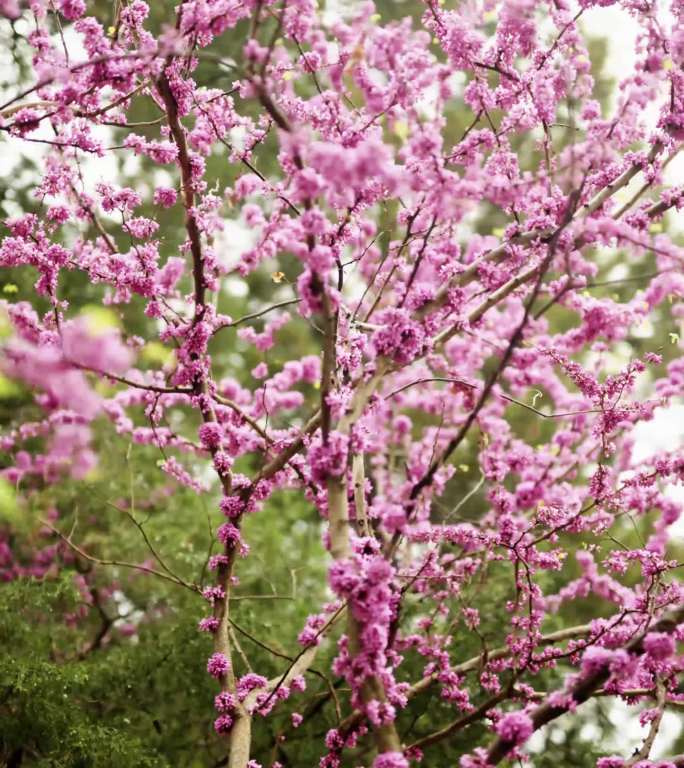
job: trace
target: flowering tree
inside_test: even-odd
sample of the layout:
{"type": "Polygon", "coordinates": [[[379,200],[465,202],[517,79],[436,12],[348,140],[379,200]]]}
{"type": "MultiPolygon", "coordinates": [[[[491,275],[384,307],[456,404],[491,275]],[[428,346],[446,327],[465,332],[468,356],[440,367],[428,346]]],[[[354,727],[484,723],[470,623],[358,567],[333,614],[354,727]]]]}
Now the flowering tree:
{"type": "MultiPolygon", "coordinates": [[[[650,753],[665,711],[681,702],[677,642],[684,639],[684,597],[671,530],[681,511],[666,489],[684,479],[682,449],[634,460],[634,428],[684,392],[677,322],[682,317],[684,250],[667,231],[684,205],[684,189],[664,182],[684,135],[684,5],[624,0],[618,5],[640,25],[634,71],[623,73],[611,106],[601,106],[583,26],[595,2],[426,2],[392,22],[365,1],[332,15],[309,0],[185,0],[174,10],[137,0],[87,8],[84,0],[0,0],[3,22],[33,66],[29,81],[18,66],[0,106],[0,129],[7,148],[40,151],[40,178],[26,191],[19,176],[5,182],[15,193],[0,248],[4,279],[2,358],[3,419],[0,572],[7,584],[67,580],[79,589],[77,607],[60,617],[62,650],[51,654],[52,665],[128,647],[168,615],[170,602],[143,603],[157,581],[188,596],[171,621],[186,626],[204,606],[191,663],[209,673],[189,705],[212,719],[217,766],[299,765],[296,731],[306,729],[308,764],[404,768],[460,759],[461,768],[484,768],[524,756],[529,737],[563,716],[578,717],[591,699],[612,697],[640,707],[647,734],[635,753],[598,757],[599,768],[684,765],[684,757],[653,761],[650,753]],[[175,509],[178,549],[198,535],[206,548],[183,559],[148,532],[154,509],[175,509]],[[292,585],[293,613],[283,594],[244,592],[292,556],[307,594],[292,585]],[[121,597],[147,606],[125,625],[105,607],[121,597]],[[119,474],[134,448],[147,458],[144,472],[127,486],[119,474]],[[77,515],[110,466],[111,497],[77,515]],[[99,614],[104,621],[86,644],[67,639],[99,614]],[[124,559],[130,524],[148,555],[124,559]],[[231,293],[246,297],[241,316],[223,311],[231,293]],[[321,537],[324,551],[293,538],[302,529],[321,537]],[[102,529],[106,505],[128,518],[102,529]],[[241,605],[249,605],[251,630],[241,626],[241,605]]],[[[41,752],[26,733],[7,747],[16,766],[41,752]]],[[[7,704],[21,687],[6,667],[7,704]]],[[[169,691],[188,689],[181,669],[169,691]]]]}

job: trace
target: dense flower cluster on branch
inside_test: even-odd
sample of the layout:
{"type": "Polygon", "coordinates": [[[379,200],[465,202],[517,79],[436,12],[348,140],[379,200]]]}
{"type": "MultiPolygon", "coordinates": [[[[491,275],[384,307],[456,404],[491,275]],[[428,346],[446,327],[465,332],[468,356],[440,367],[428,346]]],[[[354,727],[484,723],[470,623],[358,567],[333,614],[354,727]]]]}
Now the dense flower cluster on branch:
{"type": "MultiPolygon", "coordinates": [[[[121,441],[160,448],[159,471],[200,494],[222,494],[214,515],[217,552],[208,563],[215,582],[198,591],[208,610],[199,627],[214,639],[206,670],[217,681],[215,732],[226,741],[230,768],[254,766],[250,734],[288,699],[296,702],[322,643],[338,643],[330,675],[343,681],[340,725],[326,735],[320,766],[339,767],[360,743],[372,768],[417,766],[432,746],[476,722],[487,723],[490,741],[461,756],[461,768],[486,768],[519,756],[533,733],[597,695],[643,704],[650,733],[638,755],[605,756],[598,768],[683,765],[684,760],[650,761],[650,750],[666,707],[682,702],[684,599],[669,531],[682,512],[666,488],[684,481],[684,450],[661,451],[644,463],[633,461],[634,429],[684,393],[684,368],[673,323],[664,364],[662,344],[621,360],[613,354],[640,325],[668,313],[675,323],[684,313],[684,251],[666,225],[684,209],[684,188],[665,184],[666,170],[684,140],[684,4],[632,0],[425,2],[422,18],[383,23],[372,2],[357,2],[333,20],[311,0],[183,0],[157,36],[147,29],[149,6],[142,0],[121,3],[110,30],[79,0],[0,1],[1,24],[29,17],[34,81],[0,103],[0,132],[9,143],[47,146],[31,210],[8,220],[0,246],[0,267],[33,270],[36,302],[1,300],[9,331],[2,340],[2,372],[32,390],[42,418],[16,424],[0,437],[5,479],[26,494],[36,485],[83,478],[99,460],[91,438],[94,423],[109,419],[121,441]],[[318,511],[329,556],[329,603],[314,607],[297,640],[299,652],[276,679],[240,668],[230,630],[230,601],[250,546],[242,524],[284,489],[297,491],[318,511]],[[582,24],[595,5],[618,5],[640,25],[634,71],[624,73],[609,112],[599,104],[582,24]],[[506,644],[461,662],[456,655],[459,632],[478,633],[478,602],[463,600],[467,588],[502,567],[514,589],[499,613],[506,644]],[[83,274],[110,308],[143,307],[149,338],[126,327],[104,329],[73,312],[59,282],[66,273],[83,274]],[[115,176],[90,185],[80,163],[115,153],[145,158],[170,180],[149,190],[122,186],[115,176]],[[259,273],[272,282],[272,301],[244,319],[221,314],[215,301],[227,279],[247,281],[259,273]],[[419,739],[397,726],[400,711],[426,690],[453,709],[453,723],[419,739]],[[239,339],[265,355],[248,387],[218,375],[209,349],[230,349],[236,326],[239,339]],[[486,512],[468,517],[469,495],[446,513],[443,506],[467,448],[475,453],[486,512]],[[320,350],[273,367],[266,354],[289,323],[308,323],[320,350]],[[603,614],[587,624],[550,633],[544,623],[590,593],[602,598],[603,614]],[[185,240],[173,256],[160,257],[163,234],[156,220],[140,213],[143,201],[174,212],[185,228],[185,240]],[[593,293],[611,267],[634,264],[639,277],[618,297],[593,293]],[[633,549],[613,539],[614,525],[650,515],[654,522],[648,539],[633,549]],[[253,239],[232,262],[224,255],[225,227],[236,211],[253,239]],[[221,35],[243,28],[241,66],[220,53],[221,35]],[[205,169],[213,152],[234,168],[234,182],[216,185],[205,169]],[[202,81],[205,64],[235,69],[229,91],[202,81]],[[160,120],[140,128],[131,114],[140,99],[152,103],[160,120]],[[457,100],[472,119],[456,137],[446,115],[457,100]],[[267,144],[278,157],[274,174],[259,171],[259,151],[267,144]],[[147,365],[141,353],[151,342],[169,352],[162,364],[147,365]],[[545,427],[531,439],[512,424],[512,414],[545,427]],[[556,690],[536,689],[545,671],[565,671],[556,690]],[[485,211],[502,224],[484,233],[476,222],[485,211]],[[407,677],[405,659],[420,657],[422,677],[407,677]],[[573,320],[559,329],[548,320],[558,309],[573,320]],[[556,592],[544,588],[546,572],[558,573],[556,592]]],[[[20,564],[0,539],[0,573],[5,580],[45,573],[60,543],[53,515],[33,564],[20,564]]],[[[175,580],[166,568],[145,567],[150,575],[175,580]]]]}

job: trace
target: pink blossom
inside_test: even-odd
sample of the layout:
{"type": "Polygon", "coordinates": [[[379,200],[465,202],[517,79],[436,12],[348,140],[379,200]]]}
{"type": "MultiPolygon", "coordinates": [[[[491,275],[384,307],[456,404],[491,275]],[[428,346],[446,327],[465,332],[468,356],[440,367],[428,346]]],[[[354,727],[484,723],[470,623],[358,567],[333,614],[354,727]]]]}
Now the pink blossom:
{"type": "Polygon", "coordinates": [[[216,718],[214,722],[214,728],[217,734],[225,734],[230,732],[232,728],[233,724],[233,719],[229,714],[224,714],[216,718]]]}
{"type": "Polygon", "coordinates": [[[373,763],[373,768],[408,768],[409,764],[408,761],[401,752],[384,752],[377,756],[373,763]]]}
{"type": "Polygon", "coordinates": [[[176,190],[165,187],[159,187],[155,189],[153,198],[156,205],[160,205],[167,208],[172,206],[176,203],[177,195],[176,190]]]}
{"type": "Polygon", "coordinates": [[[199,436],[200,440],[205,447],[209,449],[215,449],[220,445],[223,435],[223,431],[218,423],[214,422],[207,422],[209,423],[202,424],[199,429],[199,436]]]}
{"type": "Polygon", "coordinates": [[[496,731],[503,740],[515,745],[521,745],[529,738],[534,729],[533,723],[529,716],[522,712],[512,712],[503,716],[496,725],[496,731]]]}
{"type": "Polygon", "coordinates": [[[237,700],[231,693],[224,691],[215,696],[214,705],[217,710],[224,713],[234,711],[237,705],[237,700]]]}
{"type": "Polygon", "coordinates": [[[673,637],[664,633],[650,632],[644,639],[644,648],[649,657],[656,661],[662,661],[668,659],[675,651],[675,642],[673,637]]]}
{"type": "Polygon", "coordinates": [[[210,675],[217,678],[222,678],[227,673],[230,668],[230,663],[227,657],[222,653],[216,653],[212,654],[207,663],[207,670],[210,675]]]}
{"type": "Polygon", "coordinates": [[[420,325],[410,319],[404,310],[386,310],[378,316],[378,321],[384,326],[373,334],[372,343],[377,353],[390,358],[401,364],[406,364],[422,352],[424,343],[424,334],[420,325]]]}

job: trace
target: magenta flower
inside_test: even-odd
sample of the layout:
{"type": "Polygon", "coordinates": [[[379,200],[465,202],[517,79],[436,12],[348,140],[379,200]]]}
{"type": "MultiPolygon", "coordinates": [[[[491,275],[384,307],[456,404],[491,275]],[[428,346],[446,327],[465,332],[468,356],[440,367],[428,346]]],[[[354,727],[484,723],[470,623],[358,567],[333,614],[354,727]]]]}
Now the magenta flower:
{"type": "Polygon", "coordinates": [[[232,728],[234,722],[232,717],[227,714],[223,714],[216,718],[214,722],[214,728],[217,734],[226,734],[230,732],[232,728]]]}
{"type": "Polygon", "coordinates": [[[221,678],[227,673],[230,668],[230,663],[227,657],[222,653],[216,652],[208,659],[207,666],[207,672],[215,678],[221,678]]]}
{"type": "Polygon", "coordinates": [[[505,715],[500,719],[496,725],[496,731],[503,740],[517,746],[523,744],[530,736],[534,729],[533,723],[529,716],[522,712],[513,712],[505,715]]]}

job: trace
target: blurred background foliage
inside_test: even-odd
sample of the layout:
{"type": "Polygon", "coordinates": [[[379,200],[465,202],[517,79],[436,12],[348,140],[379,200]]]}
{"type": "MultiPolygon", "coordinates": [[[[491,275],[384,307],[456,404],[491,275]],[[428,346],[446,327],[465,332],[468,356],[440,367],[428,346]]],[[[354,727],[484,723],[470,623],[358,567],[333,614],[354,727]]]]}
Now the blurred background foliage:
{"type": "MultiPolygon", "coordinates": [[[[0,584],[0,765],[63,768],[145,767],[212,768],[226,762],[212,727],[215,686],[204,670],[211,640],[195,629],[207,606],[194,591],[117,565],[101,565],[83,556],[66,557],[42,579],[22,579],[0,584]],[[86,601],[78,580],[86,576],[92,594],[86,601]]],[[[41,522],[48,517],[93,559],[152,563],[151,546],[173,572],[190,584],[210,584],[206,567],[219,517],[216,497],[173,486],[158,468],[159,451],[119,440],[111,426],[101,422],[95,439],[102,461],[87,479],[25,490],[0,486],[0,523],[17,558],[30,561],[37,549],[55,546],[58,539],[41,522]]],[[[297,651],[296,637],[307,616],[329,597],[325,581],[327,562],[318,515],[300,494],[276,493],[259,515],[247,519],[245,533],[253,554],[239,564],[240,585],[232,609],[237,671],[277,675],[297,651]]],[[[300,700],[279,708],[277,715],[255,723],[254,757],[266,766],[276,759],[286,766],[316,766],[322,735],[337,722],[330,686],[340,685],[323,674],[336,650],[330,641],[318,658],[301,705],[303,726],[293,731],[289,716],[300,700]]],[[[549,728],[533,761],[536,768],[591,768],[614,732],[606,701],[597,701],[549,728]]],[[[315,326],[300,318],[279,332],[277,345],[264,356],[227,329],[217,335],[212,348],[216,373],[253,386],[250,371],[264,358],[273,373],[289,358],[319,353],[320,338],[315,326]]],[[[462,602],[476,604],[483,620],[477,634],[460,623],[454,626],[453,661],[463,660],[503,642],[501,612],[515,593],[510,566],[493,565],[485,586],[479,580],[462,593],[462,602]]],[[[163,259],[176,254],[185,236],[180,204],[168,210],[152,206],[151,193],[158,180],[159,169],[143,156],[131,165],[122,152],[117,158],[120,183],[140,191],[146,201],[138,213],[159,221],[163,259]]],[[[298,265],[284,253],[277,262],[286,279],[278,287],[263,269],[246,278],[247,290],[233,290],[230,277],[218,297],[218,310],[236,318],[292,296],[298,265]]],[[[30,192],[40,173],[40,156],[24,152],[10,175],[0,176],[2,218],[41,208],[30,192]]],[[[236,71],[204,56],[196,72],[197,83],[229,90],[241,65],[241,49],[249,29],[244,22],[214,43],[206,52],[235,64],[236,71]]],[[[1,91],[10,93],[30,80],[30,51],[20,35],[5,21],[0,22],[1,91]]],[[[415,698],[401,714],[400,730],[410,742],[453,720],[455,708],[427,693],[415,698]]],[[[460,466],[434,513],[443,516],[479,483],[476,433],[453,460],[460,466]]],[[[0,428],[42,417],[29,392],[0,376],[0,428]]],[[[70,317],[101,307],[103,289],[75,271],[61,272],[60,295],[69,301],[70,317]]],[[[483,725],[475,725],[425,753],[424,768],[452,766],[487,734],[483,725]]],[[[1,272],[0,291],[7,301],[30,300],[38,309],[48,310],[33,294],[35,276],[29,268],[1,272]]],[[[156,331],[143,313],[143,302],[135,298],[130,305],[109,308],[108,320],[151,340],[156,331]]],[[[584,622],[602,612],[598,597],[573,602],[544,627],[548,631],[584,622]]],[[[545,440],[553,426],[513,407],[508,411],[514,432],[532,445],[545,440]]],[[[228,187],[245,169],[229,162],[221,145],[207,160],[208,187],[228,187]]],[[[136,98],[128,120],[153,124],[135,129],[151,138],[159,137],[159,112],[149,98],[136,98]]],[[[383,21],[412,16],[417,24],[424,5],[416,0],[376,0],[383,21]]],[[[448,105],[447,145],[458,140],[474,116],[458,98],[448,105]]],[[[604,74],[605,43],[598,38],[590,45],[598,97],[604,104],[613,84],[604,74]]],[[[256,165],[264,175],[277,175],[276,140],[271,135],[258,149],[256,165]]],[[[484,235],[506,223],[499,210],[485,208],[474,229],[484,235]]],[[[571,555],[564,573],[543,572],[544,591],[554,591],[577,570],[571,555]]],[[[171,4],[153,1],[149,27],[157,32],[170,20],[171,4]]],[[[533,167],[539,158],[533,137],[522,137],[516,147],[524,166],[533,167]]],[[[628,544],[646,535],[650,520],[642,519],[636,529],[630,520],[615,535],[628,544]]],[[[547,314],[552,330],[561,331],[575,324],[574,316],[559,306],[547,314]]],[[[487,507],[480,491],[459,512],[461,519],[477,520],[487,507]]],[[[89,4],[106,28],[114,23],[115,3],[98,0],[89,4]]],[[[668,362],[668,318],[662,317],[648,348],[663,347],[668,362]]],[[[402,669],[406,680],[419,678],[424,661],[409,651],[402,669]]],[[[604,275],[621,260],[634,275],[651,271],[648,264],[633,265],[615,252],[601,270],[604,275]]],[[[159,347],[149,343],[141,356],[140,366],[158,367],[164,358],[159,347]]],[[[240,233],[239,210],[228,210],[223,246],[240,233]]],[[[594,290],[627,298],[636,288],[628,282],[594,290]]],[[[382,212],[380,228],[397,236],[395,209],[382,212]]],[[[364,741],[344,765],[358,765],[368,757],[364,741]]],[[[305,408],[292,416],[306,418],[318,394],[310,387],[305,408]]],[[[563,673],[547,671],[538,686],[553,685],[563,673]]],[[[419,603],[407,603],[407,621],[422,615],[419,603]]],[[[553,134],[558,148],[572,139],[570,130],[553,134]]],[[[240,112],[257,115],[257,105],[239,101],[240,112]]],[[[643,352],[644,339],[628,340],[634,355],[643,352]]],[[[426,415],[414,413],[416,431],[427,423],[426,415]]],[[[562,542],[571,549],[584,545],[578,537],[562,542]]],[[[684,738],[673,749],[684,752],[684,738]]]]}

